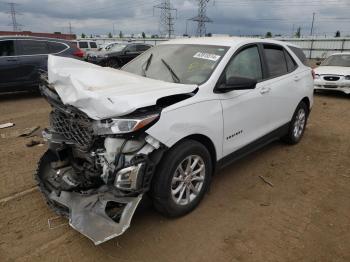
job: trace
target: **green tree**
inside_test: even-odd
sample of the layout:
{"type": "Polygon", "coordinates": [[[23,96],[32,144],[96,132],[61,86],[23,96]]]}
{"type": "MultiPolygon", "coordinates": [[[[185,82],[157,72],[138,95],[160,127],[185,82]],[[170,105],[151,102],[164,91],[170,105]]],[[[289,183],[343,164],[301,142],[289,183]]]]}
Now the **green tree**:
{"type": "Polygon", "coordinates": [[[298,27],[297,32],[296,30],[295,36],[296,38],[300,38],[301,36],[301,27],[298,27]]]}
{"type": "Polygon", "coordinates": [[[119,33],[119,38],[123,38],[123,34],[121,30],[119,33]]]}
{"type": "Polygon", "coordinates": [[[86,36],[83,32],[81,35],[81,38],[86,38],[86,36]]]}
{"type": "Polygon", "coordinates": [[[108,38],[113,38],[113,36],[111,32],[108,33],[108,38]]]}
{"type": "Polygon", "coordinates": [[[90,38],[93,38],[93,36],[94,35],[90,34],[90,38]]]}
{"type": "Polygon", "coordinates": [[[145,32],[142,32],[142,38],[144,38],[145,40],[146,36],[145,32]]]}
{"type": "Polygon", "coordinates": [[[335,37],[341,37],[341,34],[339,30],[337,32],[336,30],[335,37]]]}
{"type": "Polygon", "coordinates": [[[271,32],[267,32],[265,36],[265,38],[271,38],[272,37],[272,33],[271,32]]]}

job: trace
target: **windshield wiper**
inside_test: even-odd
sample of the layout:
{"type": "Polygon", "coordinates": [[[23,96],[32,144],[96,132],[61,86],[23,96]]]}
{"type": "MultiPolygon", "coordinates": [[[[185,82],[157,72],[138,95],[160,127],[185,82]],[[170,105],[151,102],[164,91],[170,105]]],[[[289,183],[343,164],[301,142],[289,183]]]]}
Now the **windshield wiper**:
{"type": "Polygon", "coordinates": [[[151,53],[151,54],[147,60],[146,62],[146,66],[144,67],[142,67],[143,75],[144,76],[146,77],[146,73],[151,63],[153,57],[153,53],[151,53]]]}
{"type": "Polygon", "coordinates": [[[166,63],[164,59],[161,59],[162,63],[164,64],[171,74],[172,77],[174,82],[176,83],[180,83],[180,79],[179,78],[173,70],[169,65],[169,64],[166,63]]]}

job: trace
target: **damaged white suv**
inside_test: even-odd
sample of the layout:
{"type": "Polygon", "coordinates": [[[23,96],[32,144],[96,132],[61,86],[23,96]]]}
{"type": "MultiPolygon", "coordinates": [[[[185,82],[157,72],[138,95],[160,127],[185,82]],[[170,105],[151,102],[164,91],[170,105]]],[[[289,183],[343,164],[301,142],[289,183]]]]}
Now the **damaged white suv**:
{"type": "Polygon", "coordinates": [[[213,174],[215,170],[278,138],[292,144],[299,142],[303,134],[313,101],[313,82],[311,69],[303,64],[294,51],[297,47],[271,40],[235,38],[202,38],[169,41],[152,48],[126,65],[120,70],[105,68],[72,59],[49,56],[48,77],[42,75],[41,91],[51,105],[50,127],[42,133],[49,145],[49,149],[40,160],[36,179],[48,203],[58,214],[68,217],[71,226],[98,244],[121,234],[129,227],[132,216],[144,194],[148,193],[158,211],[167,216],[176,217],[192,211],[200,202],[209,186],[213,174]]]}

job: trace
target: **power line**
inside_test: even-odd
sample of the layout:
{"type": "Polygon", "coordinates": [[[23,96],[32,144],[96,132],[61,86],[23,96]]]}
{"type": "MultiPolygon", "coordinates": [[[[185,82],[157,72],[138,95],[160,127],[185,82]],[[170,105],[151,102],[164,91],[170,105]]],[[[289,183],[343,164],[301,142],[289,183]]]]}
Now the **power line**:
{"type": "Polygon", "coordinates": [[[197,36],[201,37],[202,36],[206,34],[206,23],[213,22],[210,18],[206,16],[206,8],[209,1],[210,0],[197,0],[198,2],[198,14],[197,16],[189,19],[198,23],[197,30],[197,36]]]}
{"type": "Polygon", "coordinates": [[[18,23],[17,22],[16,15],[17,15],[21,14],[17,12],[15,8],[15,7],[19,5],[17,3],[13,3],[11,2],[6,4],[10,7],[8,8],[11,10],[5,13],[10,14],[12,21],[9,25],[12,26],[14,32],[20,31],[22,25],[18,23]]]}
{"type": "Polygon", "coordinates": [[[177,17],[177,9],[173,8],[170,2],[170,0],[164,0],[159,4],[154,6],[153,9],[160,9],[160,27],[161,35],[167,35],[170,39],[174,33],[174,27],[175,25],[173,13],[175,11],[177,17]]]}

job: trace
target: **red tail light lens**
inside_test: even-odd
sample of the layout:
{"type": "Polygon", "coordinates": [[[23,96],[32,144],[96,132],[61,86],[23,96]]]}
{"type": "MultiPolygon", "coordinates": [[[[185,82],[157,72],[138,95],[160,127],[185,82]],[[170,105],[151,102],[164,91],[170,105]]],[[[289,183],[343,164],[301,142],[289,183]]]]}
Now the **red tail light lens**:
{"type": "Polygon", "coordinates": [[[73,55],[81,58],[84,57],[84,52],[80,49],[76,49],[78,50],[74,51],[73,55]]]}

